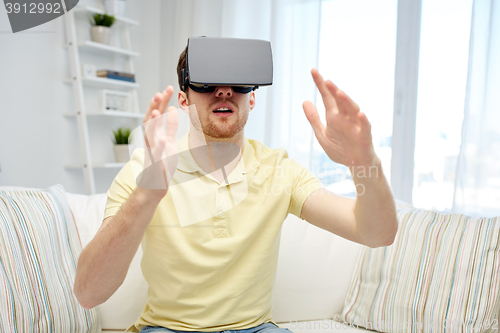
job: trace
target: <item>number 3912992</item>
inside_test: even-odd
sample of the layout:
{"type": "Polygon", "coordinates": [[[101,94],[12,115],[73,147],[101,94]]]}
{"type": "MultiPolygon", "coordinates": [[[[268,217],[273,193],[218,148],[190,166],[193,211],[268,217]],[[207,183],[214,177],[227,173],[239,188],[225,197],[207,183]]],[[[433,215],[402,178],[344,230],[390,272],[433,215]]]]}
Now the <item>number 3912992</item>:
{"type": "Polygon", "coordinates": [[[18,3],[4,3],[8,14],[13,13],[18,13],[22,12],[23,13],[33,14],[40,13],[53,13],[60,14],[62,9],[60,3],[31,3],[27,4],[27,3],[22,4],[18,3]]]}

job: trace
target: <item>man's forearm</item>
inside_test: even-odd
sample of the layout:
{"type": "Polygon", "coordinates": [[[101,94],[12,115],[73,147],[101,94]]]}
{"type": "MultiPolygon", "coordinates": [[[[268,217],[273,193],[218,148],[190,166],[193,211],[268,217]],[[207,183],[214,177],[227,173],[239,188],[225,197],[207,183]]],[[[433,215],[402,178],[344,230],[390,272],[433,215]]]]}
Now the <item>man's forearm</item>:
{"type": "Polygon", "coordinates": [[[356,201],[354,212],[355,213],[356,225],[360,234],[367,244],[372,247],[385,246],[392,244],[398,228],[395,205],[393,196],[388,184],[382,171],[380,161],[377,157],[377,164],[370,167],[352,167],[351,171],[358,195],[356,201]]]}
{"type": "Polygon", "coordinates": [[[123,283],[130,264],[138,248],[147,227],[161,199],[160,197],[152,197],[146,194],[147,190],[137,187],[115,216],[110,218],[110,221],[102,226],[94,238],[85,248],[79,258],[74,288],[75,294],[83,307],[91,308],[105,302],[118,288],[123,283]]]}

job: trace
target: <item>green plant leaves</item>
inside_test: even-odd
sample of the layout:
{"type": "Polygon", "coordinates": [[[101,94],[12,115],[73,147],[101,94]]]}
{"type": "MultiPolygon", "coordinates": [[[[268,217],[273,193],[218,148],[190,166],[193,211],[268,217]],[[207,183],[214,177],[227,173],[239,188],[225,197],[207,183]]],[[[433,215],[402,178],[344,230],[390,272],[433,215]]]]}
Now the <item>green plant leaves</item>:
{"type": "Polygon", "coordinates": [[[90,22],[92,26],[103,26],[110,27],[114,24],[115,20],[115,18],[116,17],[105,14],[94,14],[90,20],[89,18],[89,22],[90,22]]]}
{"type": "Polygon", "coordinates": [[[113,131],[114,137],[114,144],[128,144],[129,142],[129,138],[131,134],[131,129],[129,128],[121,127],[113,131]]]}

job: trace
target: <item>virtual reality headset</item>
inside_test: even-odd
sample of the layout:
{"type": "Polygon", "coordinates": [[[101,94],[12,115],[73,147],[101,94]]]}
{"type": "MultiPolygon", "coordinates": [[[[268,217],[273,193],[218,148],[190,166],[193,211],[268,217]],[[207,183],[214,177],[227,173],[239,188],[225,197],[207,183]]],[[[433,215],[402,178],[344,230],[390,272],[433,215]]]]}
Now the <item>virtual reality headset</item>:
{"type": "Polygon", "coordinates": [[[213,92],[217,86],[231,86],[235,92],[246,93],[256,89],[260,86],[272,85],[273,75],[273,69],[271,45],[269,41],[250,39],[227,38],[193,37],[188,39],[187,51],[185,68],[181,70],[181,90],[186,91],[188,86],[193,90],[199,92],[213,92]]]}

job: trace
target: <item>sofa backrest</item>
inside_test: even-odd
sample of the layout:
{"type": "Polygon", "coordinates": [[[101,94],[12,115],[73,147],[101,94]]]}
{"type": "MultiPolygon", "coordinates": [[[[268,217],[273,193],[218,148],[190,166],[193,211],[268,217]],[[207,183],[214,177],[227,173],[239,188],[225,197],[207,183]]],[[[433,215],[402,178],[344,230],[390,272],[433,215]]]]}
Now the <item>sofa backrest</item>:
{"type": "MultiPolygon", "coordinates": [[[[134,323],[141,313],[146,302],[147,284],[142,274],[140,263],[143,254],[140,246],[131,263],[126,277],[123,283],[113,295],[105,302],[97,307],[101,320],[102,329],[124,330],[134,323]]],[[[106,194],[86,195],[67,193],[67,198],[78,228],[83,248],[92,240],[101,224],[107,198],[106,194]]]]}
{"type": "MultiPolygon", "coordinates": [[[[361,246],[316,227],[290,214],[283,224],[276,280],[273,296],[273,313],[275,322],[283,322],[330,318],[341,312],[361,246]]],[[[133,324],[143,310],[146,300],[147,284],[142,275],[140,262],[143,250],[139,247],[123,284],[106,302],[97,307],[101,318],[103,329],[124,329],[133,324]]],[[[106,201],[106,194],[84,195],[67,193],[67,199],[77,224],[83,246],[87,245],[100,227],[106,201]]]]}
{"type": "Polygon", "coordinates": [[[319,320],[332,317],[341,313],[357,260],[363,246],[345,239],[315,226],[290,214],[283,224],[281,239],[276,281],[273,298],[273,314],[275,321],[280,322],[319,320]]]}

